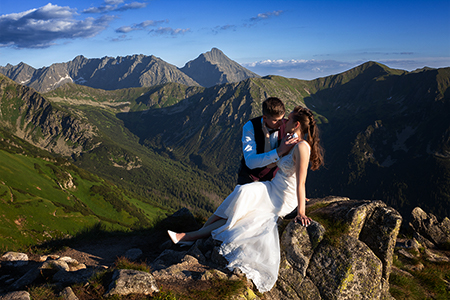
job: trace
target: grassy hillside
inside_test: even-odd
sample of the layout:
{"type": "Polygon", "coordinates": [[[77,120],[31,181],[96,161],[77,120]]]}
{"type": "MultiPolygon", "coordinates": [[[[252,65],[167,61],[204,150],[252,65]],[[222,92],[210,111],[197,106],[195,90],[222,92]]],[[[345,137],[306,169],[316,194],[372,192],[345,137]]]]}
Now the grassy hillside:
{"type": "Polygon", "coordinates": [[[49,239],[71,235],[101,223],[107,230],[115,230],[124,231],[149,227],[166,215],[167,211],[143,198],[121,189],[116,185],[81,169],[63,159],[54,157],[47,152],[39,149],[3,131],[0,131],[0,199],[2,203],[0,210],[0,249],[9,251],[42,242],[49,239]]]}
{"type": "MultiPolygon", "coordinates": [[[[412,72],[392,69],[375,62],[369,62],[344,73],[308,81],[272,76],[248,79],[237,83],[220,85],[209,88],[191,88],[174,83],[157,86],[137,94],[121,90],[113,92],[127,97],[110,96],[128,104],[120,109],[110,108],[109,122],[113,122],[108,129],[100,123],[105,115],[93,117],[93,108],[84,110],[90,121],[123,147],[128,143],[119,140],[119,134],[111,132],[111,128],[120,129],[154,154],[157,161],[159,155],[168,159],[165,163],[179,163],[219,180],[205,190],[217,185],[229,190],[233,187],[241,157],[241,147],[240,138],[242,125],[251,118],[261,114],[261,102],[268,96],[278,96],[285,102],[288,112],[296,105],[304,105],[313,110],[322,132],[322,141],[326,151],[325,168],[309,174],[307,188],[309,197],[323,197],[329,195],[340,195],[360,199],[382,199],[408,217],[412,208],[419,206],[441,218],[449,214],[450,195],[448,185],[450,171],[448,158],[449,144],[448,135],[449,129],[446,114],[449,110],[449,68],[419,70],[412,72]]],[[[203,199],[195,197],[184,202],[195,207],[203,199]]],[[[74,108],[75,101],[67,102],[66,109],[74,108]]],[[[74,92],[70,92],[71,97],[81,100],[74,92]]],[[[180,185],[176,184],[169,189],[177,189],[180,185]]],[[[79,104],[77,111],[83,110],[79,104]]],[[[219,195],[217,190],[212,194],[219,195]]]]}
{"type": "MultiPolygon", "coordinates": [[[[121,120],[116,117],[118,109],[113,107],[106,108],[84,103],[77,95],[73,95],[55,104],[62,110],[71,111],[83,117],[98,130],[98,138],[102,143],[90,151],[72,157],[75,164],[115,183],[123,188],[138,194],[152,202],[172,210],[187,207],[195,213],[206,216],[211,213],[230,191],[230,188],[222,185],[220,179],[196,167],[181,161],[174,160],[172,155],[156,151],[142,145],[141,140],[128,129],[121,120]]],[[[125,98],[132,106],[143,98],[125,98]]],[[[161,86],[147,93],[147,101],[155,91],[161,94],[161,86]]],[[[55,98],[49,97],[52,102],[55,98]]]]}

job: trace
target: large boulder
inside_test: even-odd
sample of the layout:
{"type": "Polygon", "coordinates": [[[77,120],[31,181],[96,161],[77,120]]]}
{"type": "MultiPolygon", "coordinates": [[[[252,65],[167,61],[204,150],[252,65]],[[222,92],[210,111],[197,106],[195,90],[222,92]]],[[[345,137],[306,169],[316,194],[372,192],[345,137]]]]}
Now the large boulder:
{"type": "Polygon", "coordinates": [[[381,299],[392,298],[389,294],[389,277],[392,266],[393,254],[397,236],[402,222],[402,217],[398,212],[381,201],[371,201],[365,200],[357,201],[344,198],[337,198],[329,197],[324,199],[312,199],[308,205],[308,215],[317,220],[313,222],[306,228],[291,221],[283,231],[281,239],[281,259],[279,277],[276,286],[269,292],[265,294],[267,299],[365,299],[381,299]]]}
{"type": "Polygon", "coordinates": [[[306,289],[310,291],[315,289],[318,295],[318,289],[312,284],[308,278],[305,279],[308,266],[315,249],[319,244],[323,238],[325,232],[325,228],[317,222],[313,221],[310,226],[304,227],[296,223],[291,221],[287,226],[281,238],[281,257],[279,275],[277,283],[277,290],[290,299],[298,299],[298,295],[303,293],[306,289]]]}
{"type": "Polygon", "coordinates": [[[322,243],[315,252],[311,260],[308,270],[308,276],[319,290],[322,297],[326,299],[379,299],[382,291],[382,263],[365,243],[345,234],[340,240],[338,244],[322,243]]]}

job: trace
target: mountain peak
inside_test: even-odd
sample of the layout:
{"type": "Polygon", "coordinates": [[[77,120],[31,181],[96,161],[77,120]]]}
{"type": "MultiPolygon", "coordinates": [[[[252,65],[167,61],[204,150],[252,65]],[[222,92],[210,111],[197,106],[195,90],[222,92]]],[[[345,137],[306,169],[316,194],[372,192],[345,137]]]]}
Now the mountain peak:
{"type": "Polygon", "coordinates": [[[219,84],[231,82],[238,82],[253,77],[260,77],[260,76],[241,66],[241,65],[227,57],[222,51],[216,48],[212,48],[211,51],[201,54],[194,60],[187,62],[184,67],[180,69],[183,72],[204,87],[209,87],[219,84]]]}
{"type": "Polygon", "coordinates": [[[199,57],[203,56],[205,59],[206,60],[216,64],[222,63],[226,63],[230,61],[231,61],[222,51],[216,48],[212,48],[211,51],[205,53],[200,55],[199,57]]]}

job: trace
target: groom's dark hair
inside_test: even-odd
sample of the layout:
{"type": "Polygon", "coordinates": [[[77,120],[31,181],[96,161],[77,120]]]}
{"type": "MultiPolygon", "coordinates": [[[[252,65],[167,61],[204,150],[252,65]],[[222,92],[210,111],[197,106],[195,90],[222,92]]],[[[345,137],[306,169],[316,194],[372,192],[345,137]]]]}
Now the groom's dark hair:
{"type": "Polygon", "coordinates": [[[283,103],[279,98],[273,97],[268,97],[262,104],[262,111],[265,116],[277,117],[285,114],[285,107],[283,103]]]}

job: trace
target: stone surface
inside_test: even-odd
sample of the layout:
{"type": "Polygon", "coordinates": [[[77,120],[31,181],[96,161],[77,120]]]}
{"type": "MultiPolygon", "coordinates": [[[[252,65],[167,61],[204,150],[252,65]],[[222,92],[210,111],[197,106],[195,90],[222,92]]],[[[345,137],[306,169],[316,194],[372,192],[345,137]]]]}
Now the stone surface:
{"type": "Polygon", "coordinates": [[[367,218],[361,231],[359,239],[366,244],[383,263],[383,278],[388,281],[393,259],[393,255],[397,237],[399,232],[402,221],[401,215],[395,210],[386,206],[382,201],[376,201],[371,216],[367,218]]]}
{"type": "Polygon", "coordinates": [[[382,263],[370,249],[369,247],[362,242],[350,236],[343,236],[337,245],[331,245],[326,243],[322,243],[312,257],[307,275],[319,290],[323,298],[330,299],[350,299],[354,298],[365,299],[375,299],[380,297],[381,291],[380,289],[382,281],[382,263]]]}
{"type": "Polygon", "coordinates": [[[81,283],[85,283],[94,275],[95,271],[93,268],[85,268],[87,269],[82,269],[75,271],[70,271],[60,270],[55,274],[54,274],[52,278],[53,282],[57,283],[64,286],[69,285],[81,283]]]}
{"type": "Polygon", "coordinates": [[[1,295],[0,296],[0,300],[30,300],[30,294],[26,291],[16,291],[1,295]]]}
{"type": "Polygon", "coordinates": [[[77,300],[79,299],[74,293],[71,287],[66,287],[61,291],[60,296],[65,300],[77,300]]]}
{"type": "Polygon", "coordinates": [[[4,266],[20,267],[28,264],[28,255],[23,253],[15,252],[6,252],[2,257],[4,266]]]}
{"type": "Polygon", "coordinates": [[[450,221],[447,217],[441,222],[438,221],[436,217],[432,214],[428,214],[419,207],[413,209],[411,216],[411,220],[410,225],[416,232],[432,242],[435,246],[439,247],[447,245],[450,245],[450,221]]]}
{"type": "Polygon", "coordinates": [[[426,259],[431,262],[449,262],[450,260],[447,256],[445,256],[435,253],[432,251],[428,249],[425,249],[425,251],[426,259]]]}
{"type": "Polygon", "coordinates": [[[135,248],[127,250],[125,254],[124,253],[124,257],[130,260],[136,260],[140,257],[141,257],[143,253],[141,249],[137,248],[135,248]]]}
{"type": "Polygon", "coordinates": [[[112,281],[107,292],[105,294],[105,298],[114,295],[127,295],[135,293],[148,295],[159,291],[157,286],[155,280],[151,274],[146,272],[134,270],[128,270],[123,269],[114,271],[112,281]]]}

